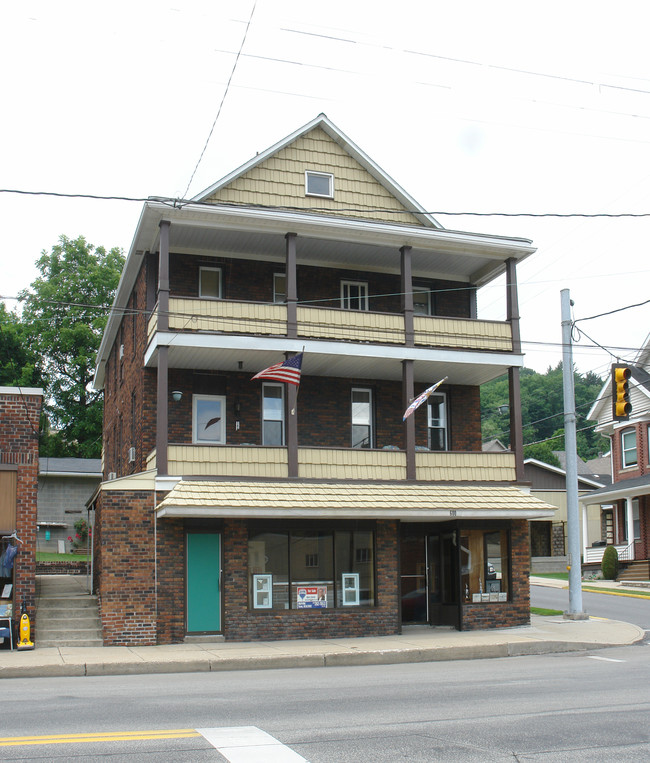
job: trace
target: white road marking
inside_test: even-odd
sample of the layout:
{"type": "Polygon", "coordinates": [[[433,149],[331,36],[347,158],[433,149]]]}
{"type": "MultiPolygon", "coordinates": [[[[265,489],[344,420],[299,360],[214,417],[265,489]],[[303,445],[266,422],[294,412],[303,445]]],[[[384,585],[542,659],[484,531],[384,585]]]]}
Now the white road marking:
{"type": "Polygon", "coordinates": [[[617,663],[621,663],[625,662],[624,660],[609,658],[591,655],[588,655],[588,658],[597,660],[613,662],[617,663]]]}
{"type": "Polygon", "coordinates": [[[222,756],[232,763],[258,763],[262,761],[266,763],[309,763],[303,757],[281,743],[269,734],[253,726],[196,729],[205,739],[217,749],[222,756]]]}

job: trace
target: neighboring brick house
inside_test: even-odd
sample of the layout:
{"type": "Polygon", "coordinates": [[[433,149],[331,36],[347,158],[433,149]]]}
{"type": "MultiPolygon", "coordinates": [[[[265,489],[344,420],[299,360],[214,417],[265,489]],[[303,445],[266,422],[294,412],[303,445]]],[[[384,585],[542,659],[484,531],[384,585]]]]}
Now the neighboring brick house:
{"type": "Polygon", "coordinates": [[[9,387],[0,387],[0,600],[3,605],[11,604],[15,629],[19,621],[23,602],[34,628],[37,507],[38,473],[39,461],[38,451],[40,418],[43,395],[42,389],[9,387]],[[10,564],[6,562],[8,545],[16,546],[16,552],[10,564]]]}
{"type": "Polygon", "coordinates": [[[197,634],[219,634],[230,640],[397,634],[404,621],[451,625],[464,630],[529,623],[529,518],[552,516],[554,508],[530,496],[524,485],[518,372],[522,364],[515,264],[535,250],[527,240],[446,230],[322,114],[187,203],[171,205],[153,199],[145,203],[98,355],[95,386],[104,390],[104,481],[96,498],[95,569],[105,644],[175,643],[197,634]],[[482,453],[479,385],[509,373],[512,452],[482,453]],[[478,320],[476,290],[505,272],[507,321],[478,320]],[[300,387],[252,375],[304,350],[300,387]],[[446,380],[411,417],[402,419],[410,400],[446,376],[446,380]]]}
{"type": "MultiPolygon", "coordinates": [[[[620,560],[626,569],[623,577],[650,580],[650,382],[642,383],[631,377],[630,382],[630,400],[632,409],[628,420],[621,421],[615,420],[612,414],[612,390],[611,379],[605,383],[587,418],[597,421],[596,431],[609,438],[611,447],[612,484],[578,499],[583,506],[600,505],[601,533],[596,539],[617,547],[620,560]]],[[[646,372],[650,373],[650,337],[645,344],[634,364],[646,372]]],[[[603,552],[601,547],[586,551],[585,562],[599,563],[603,552]]]]}
{"type": "Polygon", "coordinates": [[[96,491],[102,479],[102,470],[101,459],[67,458],[42,457],[40,461],[38,484],[38,526],[37,545],[39,551],[69,551],[73,544],[68,538],[75,540],[76,532],[74,525],[80,519],[88,521],[87,503],[96,491]]]}

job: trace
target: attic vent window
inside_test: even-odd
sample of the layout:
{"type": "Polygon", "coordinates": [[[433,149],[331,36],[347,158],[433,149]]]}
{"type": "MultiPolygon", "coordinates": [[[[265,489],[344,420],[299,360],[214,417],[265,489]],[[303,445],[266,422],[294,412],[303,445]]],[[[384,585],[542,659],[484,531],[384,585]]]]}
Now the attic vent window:
{"type": "Polygon", "coordinates": [[[305,195],[329,198],[334,198],[334,174],[309,171],[305,171],[305,195]]]}

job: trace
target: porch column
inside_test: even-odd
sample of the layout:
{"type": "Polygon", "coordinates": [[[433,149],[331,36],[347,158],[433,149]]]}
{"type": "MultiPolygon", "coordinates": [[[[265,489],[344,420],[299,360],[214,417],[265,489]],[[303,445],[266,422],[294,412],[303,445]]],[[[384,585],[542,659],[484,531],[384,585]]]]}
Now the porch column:
{"type": "MultiPolygon", "coordinates": [[[[524,482],[523,447],[523,429],[521,409],[520,384],[520,370],[517,366],[508,369],[509,389],[510,417],[510,446],[515,455],[516,481],[524,482]]],[[[514,258],[509,258],[506,262],[507,320],[511,325],[513,353],[521,354],[521,344],[519,318],[518,296],[516,274],[516,262],[514,258]]]]}
{"type": "Polygon", "coordinates": [[[589,547],[588,530],[588,505],[584,504],[583,503],[582,507],[582,555],[584,560],[586,560],[586,552],[589,547]]]}
{"type": "Polygon", "coordinates": [[[634,531],[633,508],[633,499],[627,496],[625,500],[626,504],[626,516],[627,536],[626,540],[629,547],[629,555],[630,553],[629,561],[633,561],[635,557],[634,550],[634,531]]]}
{"type": "Polygon", "coordinates": [[[156,466],[158,475],[168,475],[168,346],[159,346],[158,351],[157,385],[156,430],[156,466]]]}
{"type": "Polygon", "coordinates": [[[298,478],[298,438],[297,415],[297,400],[299,387],[293,384],[286,384],[287,392],[287,409],[288,413],[287,422],[287,446],[288,478],[298,478]]]}
{"type": "Polygon", "coordinates": [[[292,338],[297,338],[297,271],[296,242],[297,234],[288,232],[285,236],[286,244],[286,291],[287,313],[287,337],[292,338]]]}
{"type": "Polygon", "coordinates": [[[162,220],[159,225],[160,231],[159,264],[158,293],[158,331],[167,331],[169,328],[169,239],[170,221],[162,220]]]}
{"type": "MultiPolygon", "coordinates": [[[[405,425],[406,429],[405,435],[406,443],[406,480],[416,480],[415,447],[415,417],[412,415],[406,419],[405,425]]],[[[403,410],[405,411],[414,396],[414,374],[413,370],[414,360],[407,359],[402,361],[402,379],[403,401],[403,410]]]]}
{"type": "Polygon", "coordinates": [[[401,296],[402,310],[404,317],[405,344],[410,347],[414,346],[414,323],[413,318],[414,314],[411,254],[412,246],[404,246],[400,248],[401,260],[401,296]]]}

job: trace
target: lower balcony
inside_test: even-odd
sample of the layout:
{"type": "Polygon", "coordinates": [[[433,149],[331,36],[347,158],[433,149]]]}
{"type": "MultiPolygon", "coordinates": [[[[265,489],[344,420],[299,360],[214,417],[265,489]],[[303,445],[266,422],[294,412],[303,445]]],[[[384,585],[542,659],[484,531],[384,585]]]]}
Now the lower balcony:
{"type": "MultiPolygon", "coordinates": [[[[248,445],[230,446],[206,446],[171,444],[168,448],[168,472],[170,476],[200,477],[288,478],[287,448],[248,445]]],[[[298,475],[303,479],[370,480],[406,480],[406,452],[397,450],[339,449],[310,447],[298,449],[298,475]]],[[[479,482],[512,482],[516,481],[514,453],[508,452],[491,453],[475,452],[440,452],[418,451],[416,455],[416,479],[423,481],[454,482],[460,481],[479,482]]],[[[156,454],[154,449],[147,459],[147,469],[156,469],[156,454]]]]}

